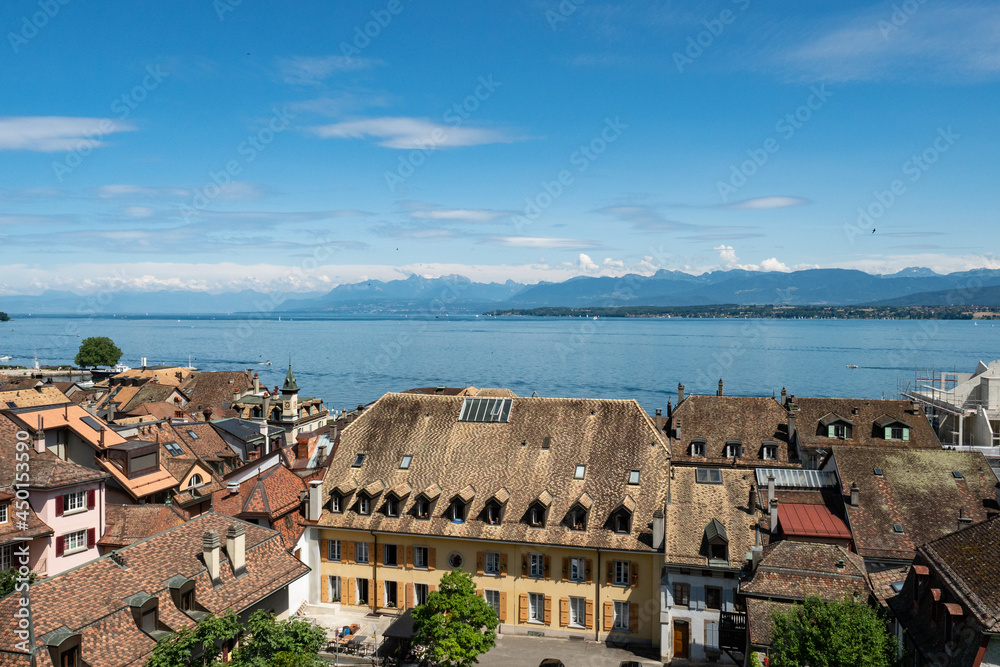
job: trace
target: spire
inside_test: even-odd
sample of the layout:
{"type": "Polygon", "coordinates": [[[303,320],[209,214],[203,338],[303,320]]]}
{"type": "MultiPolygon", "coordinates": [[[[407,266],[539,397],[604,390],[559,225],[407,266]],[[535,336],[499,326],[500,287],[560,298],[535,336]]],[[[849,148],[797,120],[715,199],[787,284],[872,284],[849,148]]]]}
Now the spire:
{"type": "Polygon", "coordinates": [[[284,383],[281,389],[281,393],[298,393],[298,387],[291,366],[291,360],[290,358],[288,369],[284,383]]]}

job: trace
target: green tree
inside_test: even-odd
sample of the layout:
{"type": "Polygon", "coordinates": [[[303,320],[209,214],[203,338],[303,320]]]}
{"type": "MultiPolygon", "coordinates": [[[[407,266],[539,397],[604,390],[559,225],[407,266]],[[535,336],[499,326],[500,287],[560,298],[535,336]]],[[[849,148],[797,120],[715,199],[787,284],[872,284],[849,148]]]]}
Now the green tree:
{"type": "Polygon", "coordinates": [[[73,362],[79,367],[113,366],[117,364],[123,353],[109,337],[89,337],[83,340],[73,362]]]}
{"type": "Polygon", "coordinates": [[[433,664],[445,667],[466,667],[478,662],[477,657],[495,646],[498,620],[495,610],[477,593],[471,575],[455,569],[442,577],[437,591],[430,593],[425,604],[416,607],[412,613],[414,621],[413,644],[422,648],[423,659],[433,664]]]}
{"type": "Polygon", "coordinates": [[[889,634],[885,622],[872,607],[847,600],[830,602],[812,596],[787,612],[774,612],[772,618],[773,629],[770,658],[771,667],[893,667],[896,663],[897,640],[889,634]]]}
{"type": "MultiPolygon", "coordinates": [[[[17,585],[17,580],[19,576],[18,570],[13,568],[5,571],[0,571],[0,599],[14,591],[17,585]]],[[[28,583],[34,583],[37,577],[36,573],[32,571],[28,576],[28,583]]]]}
{"type": "Polygon", "coordinates": [[[5,312],[0,311],[0,322],[5,322],[10,320],[10,319],[7,313],[5,312]]]}

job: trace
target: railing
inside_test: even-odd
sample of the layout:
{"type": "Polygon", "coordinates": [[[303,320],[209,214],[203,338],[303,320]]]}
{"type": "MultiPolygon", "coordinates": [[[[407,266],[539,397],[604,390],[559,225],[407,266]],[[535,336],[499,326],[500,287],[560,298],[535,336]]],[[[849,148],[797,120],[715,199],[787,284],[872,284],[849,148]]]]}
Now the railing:
{"type": "Polygon", "coordinates": [[[721,649],[734,649],[740,651],[745,650],[747,643],[747,617],[746,613],[740,612],[720,612],[720,620],[719,643],[721,649]]]}

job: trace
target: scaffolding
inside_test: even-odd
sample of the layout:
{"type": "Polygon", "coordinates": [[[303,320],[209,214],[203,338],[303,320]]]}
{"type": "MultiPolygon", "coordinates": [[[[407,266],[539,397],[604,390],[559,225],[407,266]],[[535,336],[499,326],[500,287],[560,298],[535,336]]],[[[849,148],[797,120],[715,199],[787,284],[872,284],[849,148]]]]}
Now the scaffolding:
{"type": "Polygon", "coordinates": [[[978,392],[957,392],[958,386],[975,377],[969,373],[959,373],[956,368],[950,370],[940,370],[935,367],[915,367],[913,384],[902,379],[897,379],[897,392],[900,398],[917,402],[922,406],[943,446],[969,449],[982,448],[989,457],[1000,445],[1000,429],[994,429],[988,442],[975,443],[974,434],[964,427],[967,418],[974,420],[981,414],[989,421],[991,417],[988,404],[978,392]]]}

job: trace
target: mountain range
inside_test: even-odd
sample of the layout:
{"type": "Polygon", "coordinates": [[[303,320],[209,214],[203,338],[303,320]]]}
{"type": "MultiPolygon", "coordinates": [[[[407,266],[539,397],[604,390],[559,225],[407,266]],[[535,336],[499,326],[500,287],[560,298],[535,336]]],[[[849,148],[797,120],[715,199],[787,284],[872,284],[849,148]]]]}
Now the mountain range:
{"type": "Polygon", "coordinates": [[[789,272],[764,272],[735,269],[693,275],[677,271],[661,270],[650,276],[631,274],[618,277],[575,277],[560,283],[541,282],[529,285],[509,280],[503,283],[477,283],[458,275],[429,278],[412,275],[405,279],[386,281],[372,280],[339,286],[326,293],[309,293],[281,298],[255,291],[215,294],[190,291],[116,292],[84,297],[68,291],[48,291],[36,296],[0,296],[0,310],[13,314],[71,314],[105,316],[115,314],[211,314],[263,311],[267,312],[327,314],[390,313],[478,313],[485,310],[547,307],[692,306],[719,304],[841,305],[1000,305],[1000,270],[981,269],[942,275],[922,267],[910,267],[893,274],[875,275],[849,269],[817,269],[789,272]]]}

